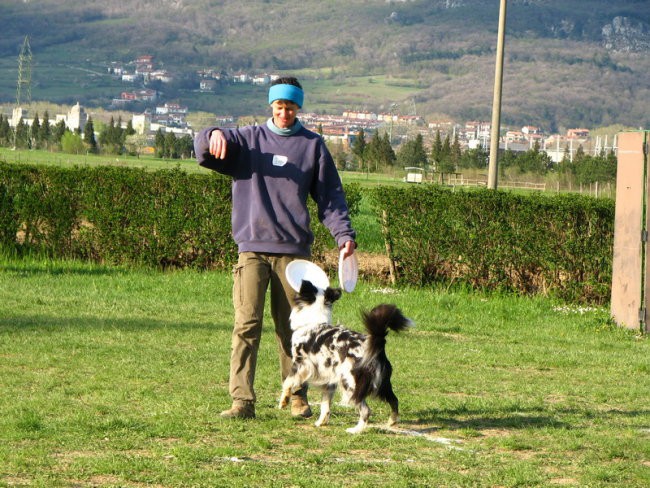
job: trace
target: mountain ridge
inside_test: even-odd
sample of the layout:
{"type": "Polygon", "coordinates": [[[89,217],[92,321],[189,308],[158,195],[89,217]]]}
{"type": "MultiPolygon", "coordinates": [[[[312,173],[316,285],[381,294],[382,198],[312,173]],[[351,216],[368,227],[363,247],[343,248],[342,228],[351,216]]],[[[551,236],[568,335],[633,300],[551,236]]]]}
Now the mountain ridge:
{"type": "MultiPolygon", "coordinates": [[[[309,73],[330,70],[332,81],[344,91],[351,87],[350,80],[359,76],[386,76],[395,80],[406,79],[417,88],[408,98],[392,102],[404,105],[412,103],[422,115],[444,114],[458,120],[490,117],[499,3],[474,0],[393,1],[379,0],[282,1],[180,0],[88,0],[82,4],[66,0],[25,0],[9,5],[0,5],[0,60],[5,68],[15,64],[24,36],[28,35],[35,55],[34,96],[39,97],[39,84],[53,86],[57,64],[80,65],[84,62],[128,61],[143,53],[153,54],[165,67],[189,72],[202,67],[218,67],[226,71],[247,70],[309,73]],[[41,79],[37,67],[50,74],[46,80],[41,79]]],[[[596,126],[617,123],[636,126],[650,124],[650,90],[643,81],[650,68],[650,14],[643,1],[511,0],[508,5],[503,111],[503,122],[541,125],[551,130],[571,126],[596,126]]],[[[11,101],[15,92],[15,77],[0,78],[0,102],[11,101]]],[[[373,110],[385,107],[391,100],[362,101],[373,110]]],[[[187,93],[182,101],[193,107],[192,93],[187,93]]]]}

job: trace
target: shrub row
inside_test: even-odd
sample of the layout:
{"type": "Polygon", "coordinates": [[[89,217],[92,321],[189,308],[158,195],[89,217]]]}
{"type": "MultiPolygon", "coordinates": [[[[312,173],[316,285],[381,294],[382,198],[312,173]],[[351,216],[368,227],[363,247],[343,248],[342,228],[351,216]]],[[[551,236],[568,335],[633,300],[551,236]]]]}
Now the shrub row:
{"type": "MultiPolygon", "coordinates": [[[[64,168],[0,163],[0,243],[3,247],[37,251],[55,257],[88,259],[115,264],[132,264],[162,267],[185,267],[229,269],[236,260],[236,247],[231,237],[231,180],[215,173],[189,174],[177,168],[150,172],[140,169],[103,166],[93,167],[64,168]]],[[[312,249],[317,259],[333,241],[322,224],[313,225],[316,239],[312,249]]],[[[352,211],[357,211],[361,195],[358,186],[350,185],[346,190],[352,211]]],[[[313,203],[311,215],[316,215],[313,203]]]]}
{"type": "MultiPolygon", "coordinates": [[[[421,286],[437,283],[459,283],[487,290],[504,290],[530,294],[554,295],[566,300],[602,304],[610,299],[614,217],[614,201],[575,195],[548,196],[540,194],[524,195],[488,190],[456,191],[436,186],[423,185],[402,188],[379,187],[368,191],[375,210],[382,223],[393,270],[399,283],[421,286]]],[[[140,169],[101,166],[95,167],[64,168],[0,163],[0,246],[22,250],[35,250],[56,257],[79,258],[117,264],[132,264],[162,267],[194,267],[204,269],[229,269],[236,259],[236,248],[232,240],[230,223],[231,199],[230,180],[215,173],[189,174],[177,168],[150,172],[140,169]]],[[[313,259],[323,262],[325,250],[335,246],[323,224],[316,223],[313,227],[316,240],[313,247],[313,259]]],[[[352,184],[345,187],[352,216],[357,213],[362,195],[360,186],[352,184]]],[[[310,201],[311,216],[316,216],[315,205],[310,201]]]]}
{"type": "Polygon", "coordinates": [[[566,300],[590,303],[606,303],[610,298],[614,225],[614,201],[574,195],[549,196],[540,194],[523,195],[491,190],[461,191],[429,186],[419,186],[401,189],[381,187],[373,190],[373,199],[377,212],[384,216],[383,226],[397,280],[417,286],[438,282],[457,282],[488,290],[507,290],[530,294],[554,295],[566,300]]]}

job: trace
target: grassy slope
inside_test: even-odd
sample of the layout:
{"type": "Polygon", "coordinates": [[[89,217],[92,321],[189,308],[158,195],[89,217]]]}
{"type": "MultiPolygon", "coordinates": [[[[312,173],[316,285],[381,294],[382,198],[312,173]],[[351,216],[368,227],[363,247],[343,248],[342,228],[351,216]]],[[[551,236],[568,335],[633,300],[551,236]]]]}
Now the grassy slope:
{"type": "MultiPolygon", "coordinates": [[[[355,413],[336,405],[331,426],[319,430],[274,408],[279,386],[275,346],[270,326],[264,333],[257,380],[258,420],[251,422],[226,422],[217,415],[227,404],[227,372],[231,315],[229,275],[191,272],[160,273],[30,259],[0,259],[0,390],[0,485],[69,486],[377,486],[647,486],[650,481],[649,412],[647,407],[649,342],[608,324],[607,311],[560,308],[545,300],[472,295],[431,290],[385,290],[366,282],[335,306],[335,319],[359,328],[358,311],[382,301],[395,302],[418,323],[416,328],[400,336],[388,336],[388,353],[395,368],[394,383],[402,408],[402,426],[414,435],[387,433],[373,428],[358,438],[344,433],[355,421],[355,413]]],[[[379,426],[389,414],[385,406],[373,401],[372,426],[379,426]]]]}

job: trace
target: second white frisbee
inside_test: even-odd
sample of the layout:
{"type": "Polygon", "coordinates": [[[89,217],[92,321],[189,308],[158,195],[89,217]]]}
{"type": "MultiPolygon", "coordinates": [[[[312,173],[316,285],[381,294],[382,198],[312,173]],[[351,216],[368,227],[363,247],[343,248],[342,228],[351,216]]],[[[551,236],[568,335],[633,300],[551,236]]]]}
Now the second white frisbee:
{"type": "Polygon", "coordinates": [[[308,281],[318,288],[323,290],[329,287],[329,279],[325,271],[315,264],[307,260],[297,259],[288,264],[285,273],[286,277],[291,287],[296,291],[300,291],[302,281],[308,281]]]}

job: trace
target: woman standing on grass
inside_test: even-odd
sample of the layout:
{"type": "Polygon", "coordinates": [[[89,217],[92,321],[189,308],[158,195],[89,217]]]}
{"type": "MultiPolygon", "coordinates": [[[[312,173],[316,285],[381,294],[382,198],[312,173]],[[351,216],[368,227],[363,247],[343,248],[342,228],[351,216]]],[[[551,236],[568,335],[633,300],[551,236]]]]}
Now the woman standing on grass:
{"type": "MultiPolygon", "coordinates": [[[[238,246],[239,256],[234,272],[233,302],[235,311],[235,322],[232,337],[229,392],[232,398],[232,407],[220,414],[227,418],[253,418],[255,414],[254,378],[261,333],[266,289],[271,288],[271,308],[279,350],[282,381],[291,371],[291,332],[289,321],[294,293],[285,276],[285,268],[293,259],[309,257],[313,240],[307,201],[309,194],[318,205],[318,217],[329,230],[346,257],[355,252],[355,233],[351,226],[348,209],[340,178],[330,153],[321,137],[302,126],[296,115],[303,106],[304,93],[297,78],[286,77],[275,80],[270,87],[268,101],[272,108],[272,117],[263,125],[230,130],[212,127],[202,130],[195,139],[195,152],[200,165],[232,177],[232,234],[238,246]]],[[[291,397],[291,414],[307,418],[312,415],[307,399],[305,387],[291,397]]]]}

